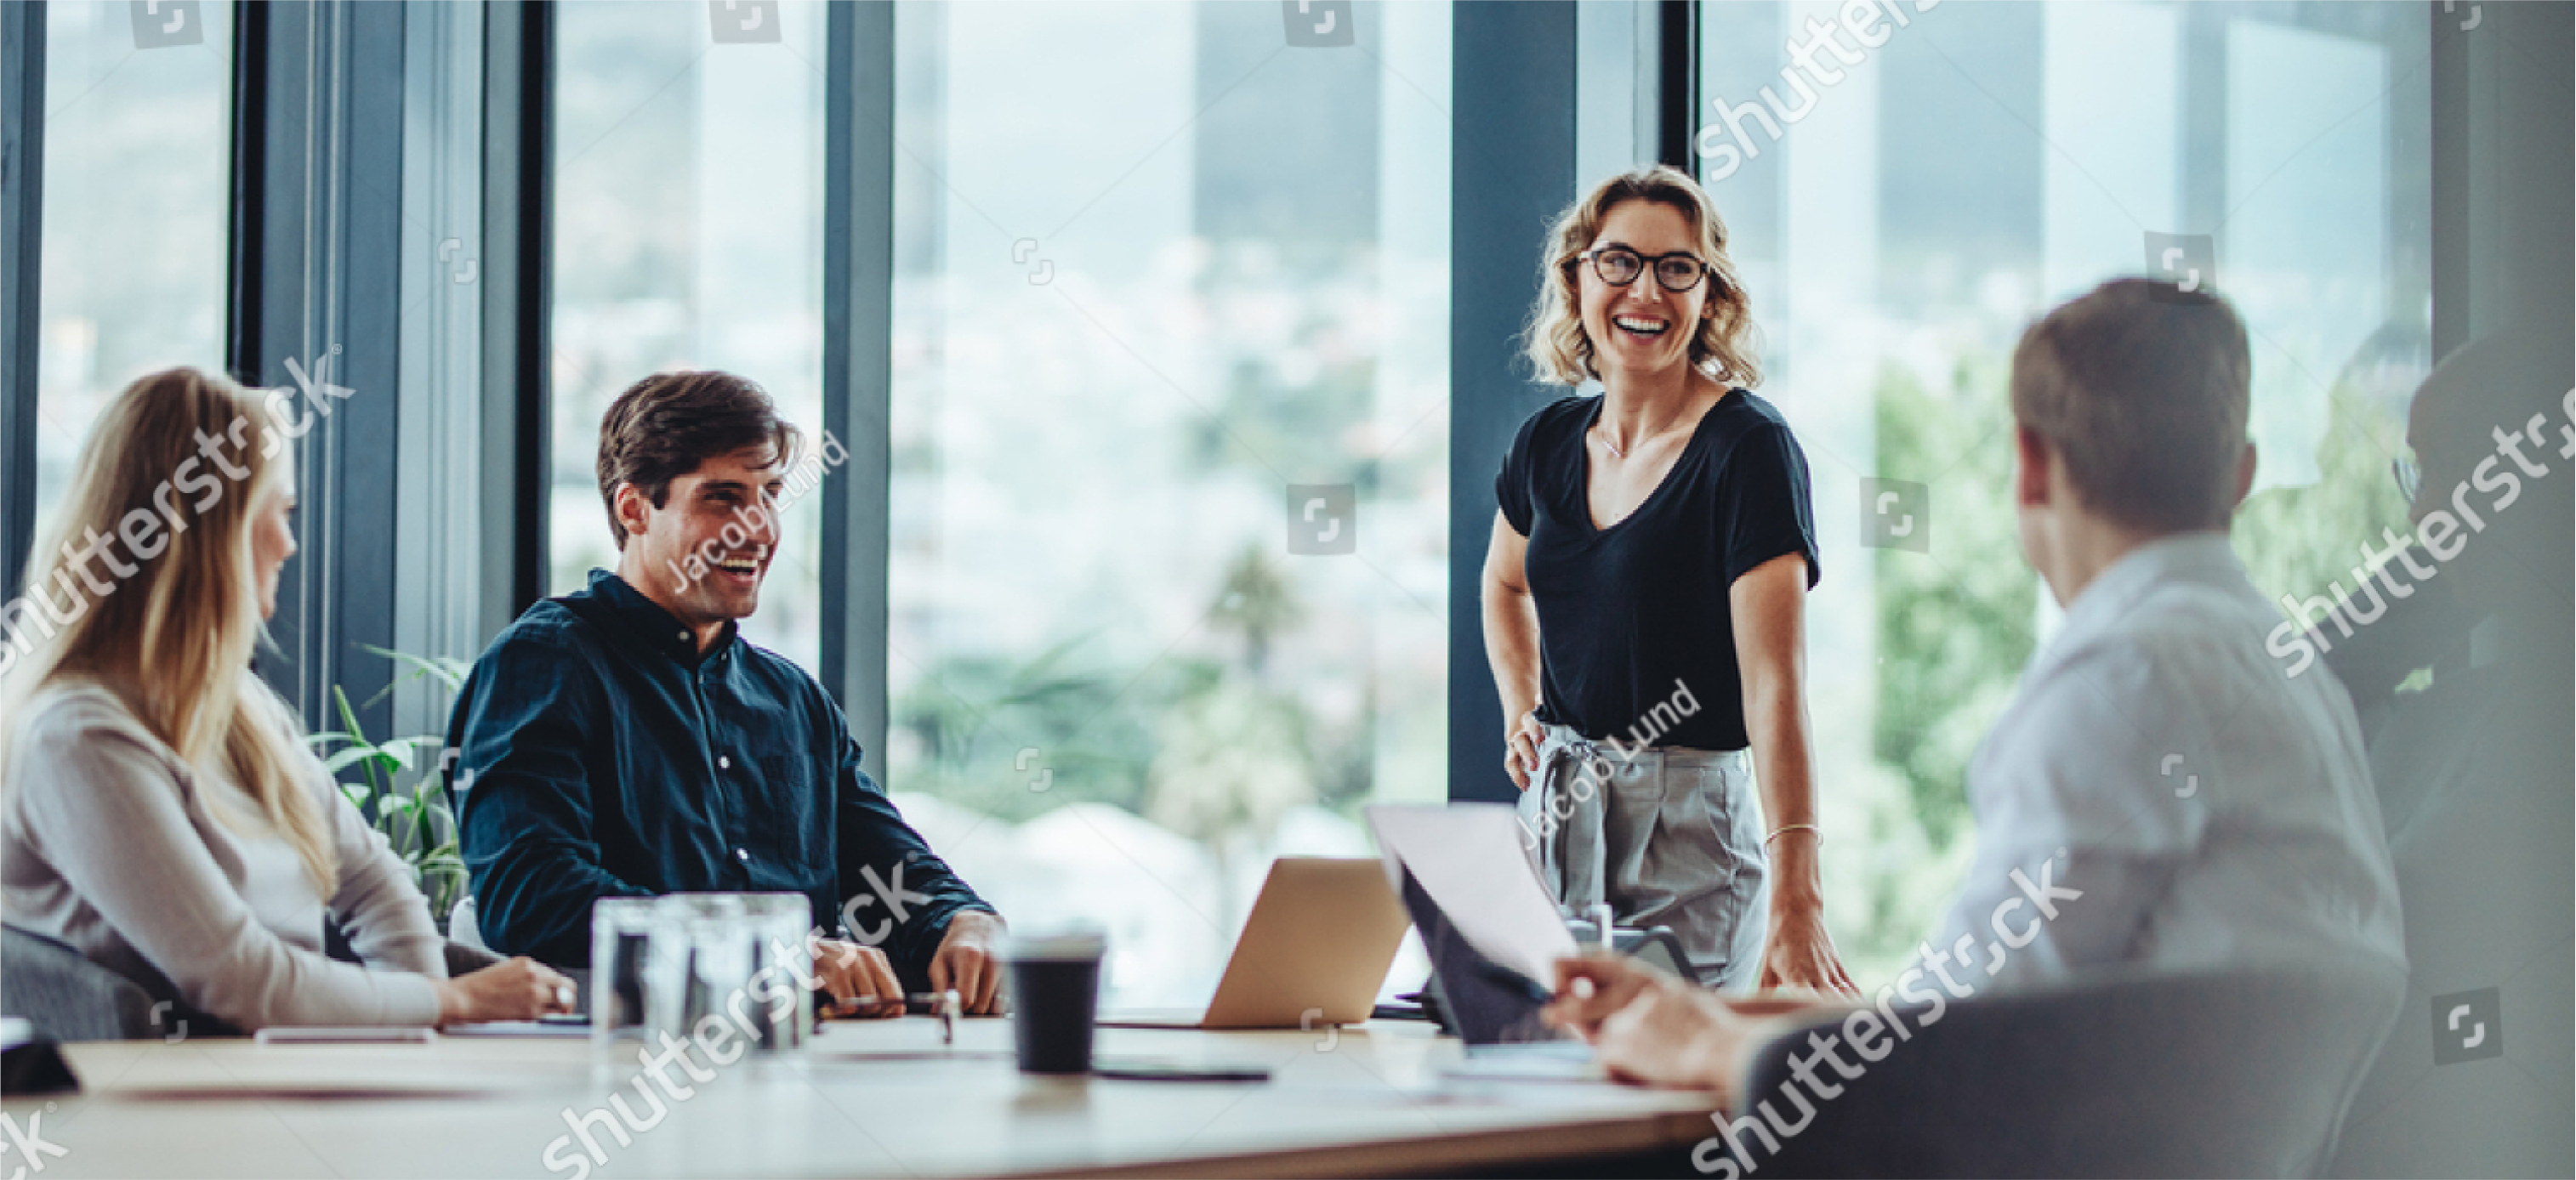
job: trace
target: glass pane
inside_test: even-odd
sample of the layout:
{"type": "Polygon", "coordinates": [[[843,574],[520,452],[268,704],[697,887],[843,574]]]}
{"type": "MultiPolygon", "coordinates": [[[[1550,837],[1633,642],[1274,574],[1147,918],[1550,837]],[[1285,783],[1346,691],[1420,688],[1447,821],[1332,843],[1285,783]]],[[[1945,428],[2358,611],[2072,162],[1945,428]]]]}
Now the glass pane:
{"type": "Polygon", "coordinates": [[[1874,47],[1841,33],[1838,52],[1805,48],[1812,19],[1831,26],[1841,11],[1825,3],[1703,4],[1700,171],[1731,228],[1767,345],[1765,394],[1788,415],[1812,463],[1824,578],[1807,611],[1829,919],[1857,980],[1872,988],[1902,965],[1964,869],[1972,835],[1964,791],[1967,762],[2056,613],[2020,552],[2008,487],[2008,359],[2023,327],[2050,306],[2117,274],[2205,272],[2248,320],[2254,352],[2253,430],[2262,476],[2234,531],[2255,583],[2268,593],[2311,593],[2352,562],[2351,545],[2405,519],[2389,476],[2407,395],[2429,367],[2426,25],[2420,10],[2389,6],[2104,3],[1881,6],[1874,47]],[[1865,479],[1921,484],[1927,548],[1872,547],[1865,479]]]}
{"type": "Polygon", "coordinates": [[[221,0],[190,7],[86,3],[47,5],[36,512],[40,533],[63,493],[94,421],[111,397],[136,377],[171,366],[224,367],[232,9],[221,0]]]}
{"type": "MultiPolygon", "coordinates": [[[[1450,17],[1445,5],[1352,4],[1349,44],[1290,45],[1279,5],[1110,3],[945,6],[900,4],[893,443],[889,786],[939,850],[1018,922],[1092,916],[1110,927],[1109,1002],[1176,1005],[1205,999],[1273,854],[1370,854],[1358,809],[1367,802],[1444,798],[1450,17]]],[[[1398,965],[1390,985],[1417,985],[1419,965],[1398,965]]]]}
{"type": "MultiPolygon", "coordinates": [[[[593,568],[615,568],[617,552],[595,476],[600,418],[616,395],[646,375],[670,369],[720,369],[759,381],[812,440],[821,430],[823,11],[819,4],[782,3],[771,39],[716,41],[709,5],[573,1],[558,8],[552,333],[551,594],[580,588],[593,568]]],[[[819,509],[810,503],[784,512],[786,537],[765,583],[758,613],[742,625],[745,636],[813,671],[819,654],[819,509]]]]}

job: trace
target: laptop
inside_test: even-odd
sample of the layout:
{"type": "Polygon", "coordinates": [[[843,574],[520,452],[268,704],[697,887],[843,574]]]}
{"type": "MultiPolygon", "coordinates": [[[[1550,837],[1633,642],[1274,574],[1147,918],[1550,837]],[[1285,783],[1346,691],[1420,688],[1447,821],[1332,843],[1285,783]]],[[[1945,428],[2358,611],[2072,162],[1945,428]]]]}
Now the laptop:
{"type": "Polygon", "coordinates": [[[1408,924],[1405,908],[1399,904],[1380,861],[1368,858],[1283,857],[1274,861],[1210,1003],[1203,1009],[1103,1011],[1097,1023],[1108,1028],[1309,1029],[1335,1024],[1355,1024],[1368,1020],[1408,924]]]}
{"type": "Polygon", "coordinates": [[[1383,855],[1382,871],[1390,878],[1429,954],[1444,1011],[1465,1045],[1468,1062],[1453,1075],[1561,1080],[1594,1079],[1602,1076],[1591,1047],[1570,1033],[1547,1025],[1539,1015],[1551,996],[1556,960],[1579,950],[1522,846],[1513,809],[1506,805],[1470,803],[1441,806],[1387,805],[1367,808],[1366,815],[1383,855]]]}

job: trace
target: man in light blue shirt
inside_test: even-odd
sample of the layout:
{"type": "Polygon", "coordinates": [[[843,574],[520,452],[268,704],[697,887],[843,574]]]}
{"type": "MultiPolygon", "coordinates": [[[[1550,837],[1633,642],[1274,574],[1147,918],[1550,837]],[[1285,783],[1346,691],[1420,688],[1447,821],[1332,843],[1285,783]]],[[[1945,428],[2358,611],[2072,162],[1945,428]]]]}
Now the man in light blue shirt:
{"type": "Polygon", "coordinates": [[[2033,546],[2034,556],[2067,612],[2062,629],[2034,657],[2015,697],[1970,764],[1969,790],[1978,825],[1977,854],[1944,920],[1922,949],[1926,965],[1950,966],[1957,998],[1988,986],[2066,981],[2108,969],[2190,970],[2335,963],[2402,982],[2406,970],[2396,884],[2354,711],[2341,685],[2322,667],[2292,678],[2261,647],[2279,614],[2248,581],[2223,532],[2193,531],[2137,540],[2106,565],[2033,546]]]}
{"type": "MultiPolygon", "coordinates": [[[[2291,675],[2265,648],[2281,617],[2236,561],[2226,529],[2256,470],[2246,431],[2251,367],[2243,324],[2221,299],[2143,280],[2118,280],[2057,309],[2026,333],[2014,357],[2012,392],[2018,465],[2013,486],[2023,550],[2066,612],[2062,627],[2034,656],[2017,693],[1969,768],[1979,848],[1965,882],[1915,964],[1878,997],[1879,1003],[1940,1004],[1997,989],[2141,972],[2292,966],[2338,971],[2386,985],[2382,1037],[2404,994],[2406,966],[2397,888],[2352,703],[2323,665],[2291,675]]],[[[1567,960],[1550,1017],[1591,1039],[1612,1072],[1640,1081],[1732,1092],[1768,1032],[1824,1014],[1813,1008],[1757,1021],[1707,993],[1623,960],[1567,960]]]]}

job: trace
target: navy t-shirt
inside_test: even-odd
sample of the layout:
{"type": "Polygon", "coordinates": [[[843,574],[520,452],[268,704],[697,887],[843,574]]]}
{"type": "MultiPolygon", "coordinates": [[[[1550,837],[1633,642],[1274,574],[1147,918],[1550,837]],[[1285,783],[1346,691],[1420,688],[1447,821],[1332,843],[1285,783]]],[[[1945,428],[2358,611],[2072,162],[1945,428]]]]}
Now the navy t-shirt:
{"type": "Polygon", "coordinates": [[[1521,426],[1496,482],[1497,499],[1505,519],[1527,540],[1526,579],[1540,623],[1542,722],[1566,725],[1594,740],[1649,737],[1655,745],[1730,751],[1748,746],[1728,589],[1744,573],[1786,553],[1804,555],[1810,589],[1819,577],[1806,459],[1774,406],[1738,387],[1706,412],[1664,480],[1631,515],[1606,529],[1594,528],[1588,504],[1589,457],[1584,438],[1604,403],[1600,396],[1564,398],[1538,411],[1521,426]]]}

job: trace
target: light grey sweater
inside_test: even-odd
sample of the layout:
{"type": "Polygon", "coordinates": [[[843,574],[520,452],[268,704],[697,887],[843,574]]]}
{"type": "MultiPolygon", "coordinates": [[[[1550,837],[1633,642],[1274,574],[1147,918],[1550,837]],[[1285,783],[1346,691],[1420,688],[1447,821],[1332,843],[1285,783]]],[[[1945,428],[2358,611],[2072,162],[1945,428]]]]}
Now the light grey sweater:
{"type": "Polygon", "coordinates": [[[445,978],[444,943],[404,865],[340,792],[322,763],[298,744],[295,777],[322,810],[338,861],[337,889],[322,897],[293,848],[269,827],[253,800],[226,776],[191,767],[145,728],[113,693],[96,684],[73,681],[49,685],[29,702],[0,775],[0,912],[12,924],[60,939],[99,963],[247,1030],[274,1025],[431,1025],[439,1014],[432,979],[445,978]],[[350,933],[352,946],[372,969],[332,960],[322,951],[325,906],[350,933]]]}

